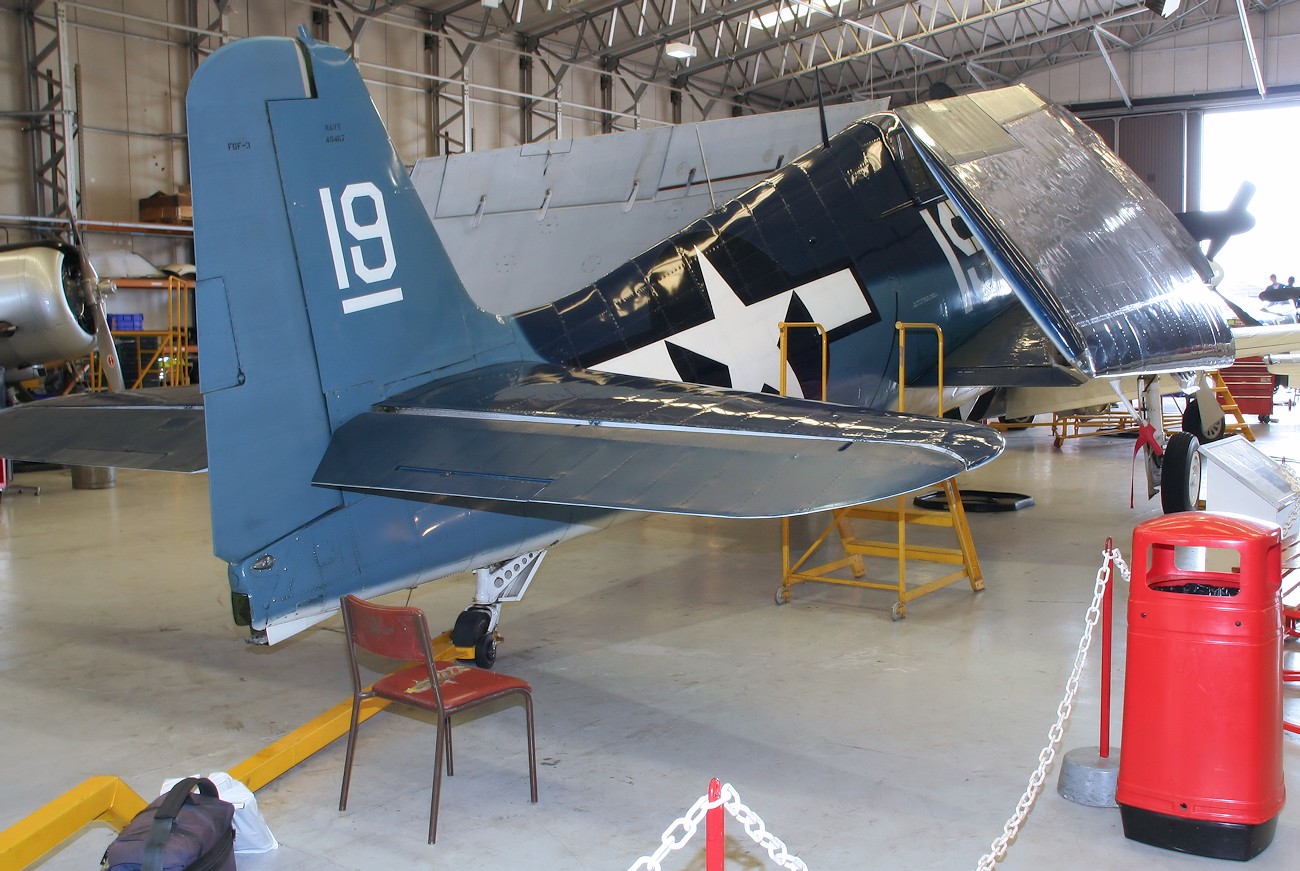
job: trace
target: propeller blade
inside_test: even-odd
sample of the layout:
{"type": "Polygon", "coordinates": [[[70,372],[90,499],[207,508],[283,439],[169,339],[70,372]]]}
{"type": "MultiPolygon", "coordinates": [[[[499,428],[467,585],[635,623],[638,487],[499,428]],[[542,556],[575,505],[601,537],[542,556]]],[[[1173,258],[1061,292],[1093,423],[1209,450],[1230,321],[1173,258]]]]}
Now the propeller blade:
{"type": "Polygon", "coordinates": [[[95,323],[95,340],[101,368],[110,391],[121,392],[126,389],[115,344],[108,323],[101,296],[95,292],[95,300],[91,305],[95,323]]]}
{"type": "Polygon", "coordinates": [[[1249,231],[1255,224],[1255,218],[1246,210],[1257,188],[1250,181],[1244,181],[1227,209],[1220,211],[1207,211],[1203,210],[1180,213],[1176,215],[1195,240],[1210,242],[1205,256],[1212,261],[1232,236],[1249,231]]]}
{"type": "Polygon", "coordinates": [[[120,362],[105,312],[103,295],[99,288],[99,277],[90,259],[75,216],[70,216],[71,233],[78,256],[81,274],[80,289],[84,301],[90,308],[94,317],[96,349],[99,356],[100,366],[110,391],[123,392],[125,388],[120,362]]]}
{"type": "Polygon", "coordinates": [[[1255,185],[1248,181],[1243,181],[1237,193],[1228,208],[1229,212],[1245,211],[1257,190],[1255,185]]]}

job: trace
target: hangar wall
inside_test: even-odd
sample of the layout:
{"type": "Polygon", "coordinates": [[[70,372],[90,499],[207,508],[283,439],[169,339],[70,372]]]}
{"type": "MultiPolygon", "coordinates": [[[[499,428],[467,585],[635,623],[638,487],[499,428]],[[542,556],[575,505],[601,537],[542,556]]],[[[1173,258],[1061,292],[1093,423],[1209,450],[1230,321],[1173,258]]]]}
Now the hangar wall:
{"type": "Polygon", "coordinates": [[[1199,208],[1199,151],[1203,112],[1198,109],[1188,110],[1140,112],[1120,115],[1110,114],[1089,117],[1084,120],[1101,138],[1147,185],[1174,212],[1199,208]]]}
{"type": "MultiPolygon", "coordinates": [[[[184,157],[184,95],[194,61],[189,42],[197,36],[205,49],[217,40],[196,35],[187,0],[79,0],[66,3],[68,53],[79,74],[83,215],[102,221],[136,221],[138,200],[160,190],[173,191],[188,180],[184,157]]],[[[411,162],[448,146],[448,133],[435,130],[433,88],[442,84],[459,99],[465,89],[447,80],[470,79],[468,122],[452,122],[451,150],[461,150],[465,139],[475,151],[520,143],[520,51],[510,45],[477,46],[466,64],[460,63],[454,37],[445,41],[438,70],[433,70],[425,38],[430,26],[412,11],[399,9],[361,29],[357,57],[378,109],[404,159],[411,162]]],[[[28,82],[24,46],[28,24],[15,2],[0,6],[0,214],[30,215],[36,211],[32,183],[28,82]]],[[[302,0],[234,0],[226,23],[231,38],[292,35],[301,24],[320,36],[319,24],[313,28],[313,4],[302,0]]],[[[563,76],[558,131],[563,138],[598,134],[606,117],[600,110],[600,70],[575,66],[563,76]]],[[[667,87],[650,87],[631,113],[630,99],[615,86],[613,129],[669,123],[672,109],[667,87]]],[[[335,20],[327,28],[328,42],[347,46],[347,34],[335,20]]],[[[538,69],[532,93],[542,98],[551,81],[538,69]]],[[[682,105],[683,121],[699,120],[700,108],[687,99],[682,105]]],[[[548,108],[535,129],[545,131],[555,124],[556,112],[548,108]]],[[[36,14],[53,21],[54,4],[47,1],[36,14]]]]}
{"type": "MultiPolygon", "coordinates": [[[[1128,98],[1135,101],[1179,95],[1208,95],[1245,90],[1254,91],[1256,84],[1239,21],[1233,20],[1202,29],[1176,34],[1131,52],[1113,46],[1108,50],[1128,98]]],[[[1247,15],[1265,85],[1269,88],[1300,84],[1300,4],[1290,3],[1247,15]]],[[[1024,83],[1055,102],[1073,106],[1103,102],[1120,102],[1124,99],[1099,52],[1082,61],[1057,65],[1025,77],[1024,83]]]]}
{"type": "Polygon", "coordinates": [[[1268,99],[1260,99],[1240,24],[1235,20],[1154,43],[1135,53],[1110,52],[1124,88],[1122,94],[1100,56],[1076,64],[1059,66],[1027,78],[1026,83],[1058,102],[1070,105],[1173,211],[1224,207],[1227,203],[1203,203],[1200,194],[1200,140],[1204,109],[1230,106],[1247,108],[1300,102],[1300,4],[1286,4],[1250,14],[1248,20],[1268,99]],[[1123,105],[1124,95],[1135,105],[1131,109],[1123,105]]]}

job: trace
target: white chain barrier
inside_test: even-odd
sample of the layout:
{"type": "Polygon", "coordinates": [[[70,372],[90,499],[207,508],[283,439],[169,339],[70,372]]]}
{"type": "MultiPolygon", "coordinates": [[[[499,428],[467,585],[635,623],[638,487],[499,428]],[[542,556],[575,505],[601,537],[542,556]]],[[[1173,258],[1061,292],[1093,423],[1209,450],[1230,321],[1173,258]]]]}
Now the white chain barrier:
{"type": "MultiPolygon", "coordinates": [[[[1300,494],[1300,477],[1293,468],[1285,459],[1281,459],[1278,464],[1282,474],[1293,493],[1300,494]]],[[[1282,536],[1283,540],[1288,538],[1295,523],[1300,514],[1300,499],[1296,499],[1282,528],[1282,536]]]]}
{"type": "Polygon", "coordinates": [[[1112,566],[1117,568],[1126,583],[1130,580],[1130,571],[1118,549],[1103,550],[1103,562],[1097,573],[1092,601],[1085,618],[1085,627],[1070,676],[1067,681],[1065,695],[1058,708],[1056,721],[1048,731],[1049,743],[1040,753],[1038,766],[1030,777],[1028,786],[1018,802],[1014,813],[1006,823],[1001,835],[992,842],[990,852],[982,856],[977,863],[977,871],[992,871],[1006,856],[1010,845],[1017,835],[1042,790],[1049,769],[1053,763],[1064,733],[1064,727],[1070,716],[1091,642],[1093,631],[1101,616],[1101,608],[1110,573],[1108,569],[1112,566]]]}
{"type": "Polygon", "coordinates": [[[651,856],[640,857],[628,871],[662,871],[661,862],[673,851],[681,849],[691,838],[704,820],[707,811],[721,806],[744,827],[746,832],[757,844],[765,849],[774,863],[790,871],[808,871],[806,864],[799,858],[788,853],[786,846],[782,840],[766,830],[763,820],[740,800],[738,793],[730,783],[722,784],[719,798],[711,802],[707,795],[698,798],[685,816],[678,819],[662,834],[660,845],[651,856]],[[682,834],[679,838],[677,833],[680,828],[682,834]]]}

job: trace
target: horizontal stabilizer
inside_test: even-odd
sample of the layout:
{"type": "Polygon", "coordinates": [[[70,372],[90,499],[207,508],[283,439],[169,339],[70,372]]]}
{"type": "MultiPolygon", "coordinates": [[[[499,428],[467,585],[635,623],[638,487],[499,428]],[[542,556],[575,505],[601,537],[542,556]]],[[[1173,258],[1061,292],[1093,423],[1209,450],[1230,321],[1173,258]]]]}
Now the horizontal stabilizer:
{"type": "Polygon", "coordinates": [[[941,481],[994,458],[1004,446],[998,433],[976,425],[771,396],[532,364],[506,364],[443,380],[409,392],[351,420],[337,431],[313,480],[316,484],[418,498],[435,495],[729,517],[787,516],[855,504],[904,493],[941,481]]]}
{"type": "Polygon", "coordinates": [[[207,466],[203,403],[197,387],[147,389],[125,393],[87,393],[39,401],[11,408],[0,414],[0,456],[17,460],[79,466],[94,466],[180,472],[200,472],[207,466]]]}

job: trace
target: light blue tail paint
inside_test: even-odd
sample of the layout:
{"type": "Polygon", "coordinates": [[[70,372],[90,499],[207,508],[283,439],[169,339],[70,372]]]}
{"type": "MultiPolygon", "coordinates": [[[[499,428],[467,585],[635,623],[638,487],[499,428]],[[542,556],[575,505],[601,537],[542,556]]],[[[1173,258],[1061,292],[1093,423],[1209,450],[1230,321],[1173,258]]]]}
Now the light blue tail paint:
{"type": "Polygon", "coordinates": [[[381,593],[553,544],[570,533],[608,524],[606,514],[531,506],[508,509],[400,501],[313,487],[309,482],[335,428],[389,395],[436,377],[495,362],[536,358],[510,322],[475,308],[451,266],[351,60],[340,49],[308,41],[255,38],[234,43],[204,61],[188,93],[189,142],[196,225],[197,299],[215,553],[229,564],[236,619],[273,642],[332,612],[343,592],[381,593]]]}

